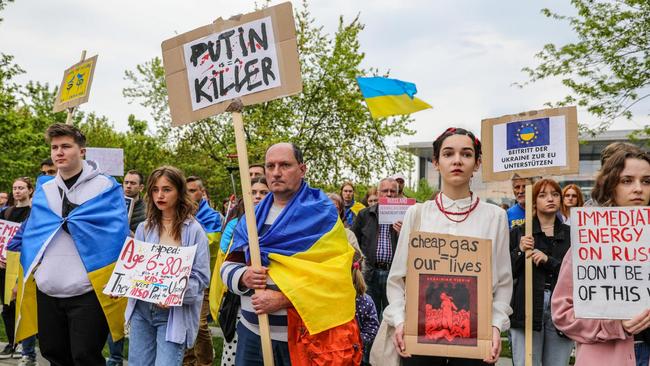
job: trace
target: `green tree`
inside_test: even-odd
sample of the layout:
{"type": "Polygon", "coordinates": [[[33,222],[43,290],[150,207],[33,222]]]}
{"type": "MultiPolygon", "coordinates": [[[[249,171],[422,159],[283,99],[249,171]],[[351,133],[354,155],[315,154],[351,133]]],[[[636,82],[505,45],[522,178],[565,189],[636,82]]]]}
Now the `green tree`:
{"type": "MultiPolygon", "coordinates": [[[[312,17],[305,0],[295,14],[298,44],[304,91],[299,95],[244,108],[244,115],[249,161],[256,162],[263,160],[264,150],[271,144],[281,141],[292,141],[302,148],[309,167],[308,178],[312,184],[319,186],[331,186],[339,184],[342,176],[364,183],[376,178],[382,173],[407,170],[412,162],[406,154],[387,145],[385,141],[413,133],[407,128],[412,119],[406,117],[372,120],[356,85],[355,77],[379,73],[376,69],[366,70],[360,66],[364,57],[358,39],[363,27],[358,16],[348,23],[341,17],[336,31],[333,36],[325,34],[312,17]]],[[[193,172],[210,167],[208,182],[221,185],[223,191],[230,191],[229,177],[223,167],[232,163],[226,155],[236,152],[230,115],[225,114],[171,130],[169,140],[187,170],[193,172]]],[[[132,84],[122,92],[129,99],[151,109],[158,129],[166,133],[170,123],[163,66],[159,58],[155,58],[126,72],[124,77],[132,84]]]]}
{"type": "Polygon", "coordinates": [[[572,91],[564,99],[548,105],[562,106],[575,104],[586,107],[588,111],[600,119],[599,130],[606,129],[614,119],[622,116],[628,119],[632,117],[631,107],[650,96],[650,3],[646,0],[571,0],[578,13],[574,16],[561,15],[545,8],[541,12],[548,17],[569,23],[578,37],[578,41],[560,46],[551,43],[546,45],[536,56],[540,63],[535,67],[528,67],[522,70],[529,75],[529,82],[558,77],[572,91]]]}
{"type": "Polygon", "coordinates": [[[404,188],[404,192],[406,196],[411,198],[415,198],[417,202],[424,202],[431,199],[435,191],[428,183],[427,179],[423,178],[418,181],[418,185],[416,190],[413,190],[407,187],[404,188]]]}

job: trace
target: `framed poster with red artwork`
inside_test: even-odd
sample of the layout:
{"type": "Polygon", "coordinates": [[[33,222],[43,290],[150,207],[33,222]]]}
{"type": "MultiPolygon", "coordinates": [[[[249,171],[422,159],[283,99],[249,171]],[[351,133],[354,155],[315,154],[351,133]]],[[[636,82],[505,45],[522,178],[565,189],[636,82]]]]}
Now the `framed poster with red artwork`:
{"type": "Polygon", "coordinates": [[[407,352],[412,354],[483,359],[488,356],[491,348],[492,277],[491,258],[491,240],[421,232],[415,232],[410,235],[406,286],[407,290],[405,339],[407,352]]]}

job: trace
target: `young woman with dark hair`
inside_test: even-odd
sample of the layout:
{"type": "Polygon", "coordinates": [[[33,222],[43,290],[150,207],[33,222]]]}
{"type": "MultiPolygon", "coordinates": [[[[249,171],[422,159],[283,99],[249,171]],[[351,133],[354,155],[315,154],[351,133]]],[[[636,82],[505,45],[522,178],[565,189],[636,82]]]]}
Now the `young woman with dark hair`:
{"type": "MultiPolygon", "coordinates": [[[[504,210],[497,206],[481,201],[470,189],[470,178],[478,171],[481,161],[481,143],[471,132],[461,128],[449,128],[433,142],[433,165],[440,173],[443,182],[441,192],[433,199],[420,205],[420,231],[483,238],[492,240],[492,289],[493,300],[491,308],[492,316],[492,346],[488,356],[483,360],[455,358],[440,356],[412,356],[405,352],[404,331],[406,300],[405,282],[409,244],[409,236],[413,228],[418,207],[414,206],[407,211],[401,231],[395,255],[388,278],[387,293],[389,304],[384,313],[384,318],[388,325],[395,328],[393,343],[402,359],[402,364],[407,366],[418,365],[480,365],[497,362],[501,349],[501,331],[508,330],[510,323],[509,319],[512,288],[512,279],[509,252],[507,217],[504,210]]],[[[408,301],[418,301],[411,294],[408,301]]]]}
{"type": "MultiPolygon", "coordinates": [[[[570,338],[576,341],[576,366],[603,365],[635,366],[635,337],[638,342],[636,348],[638,364],[647,364],[649,357],[647,343],[643,343],[639,335],[643,332],[647,332],[650,326],[650,308],[628,320],[584,319],[576,319],[573,302],[573,266],[571,252],[564,258],[551,304],[553,320],[556,327],[570,338]]],[[[650,155],[638,149],[618,150],[608,158],[597,176],[591,198],[601,206],[609,207],[620,206],[647,206],[650,199],[650,155]]]]}

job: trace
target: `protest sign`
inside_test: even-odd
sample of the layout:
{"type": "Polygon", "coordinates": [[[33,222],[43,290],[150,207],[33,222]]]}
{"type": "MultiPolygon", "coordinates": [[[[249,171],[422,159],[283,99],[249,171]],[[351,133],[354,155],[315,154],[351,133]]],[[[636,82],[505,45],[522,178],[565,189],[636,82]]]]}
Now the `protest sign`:
{"type": "Polygon", "coordinates": [[[291,3],[287,2],[251,13],[232,17],[228,20],[220,18],[211,24],[196,29],[167,40],[162,43],[163,59],[172,123],[175,126],[210,117],[224,112],[233,99],[240,98],[244,106],[251,105],[278,98],[300,93],[302,86],[297,50],[295,27],[291,3]]]}
{"type": "Polygon", "coordinates": [[[399,221],[403,221],[407,209],[416,203],[416,199],[412,198],[393,198],[383,197],[378,199],[378,216],[379,224],[393,224],[399,221]]]}
{"type": "Polygon", "coordinates": [[[119,148],[100,148],[88,147],[86,150],[86,160],[95,161],[98,165],[101,172],[112,176],[124,176],[124,156],[123,149],[119,148]]]}
{"type": "Polygon", "coordinates": [[[406,321],[405,334],[406,352],[411,354],[482,359],[490,354],[492,342],[492,261],[491,240],[459,236],[420,232],[415,232],[410,235],[409,240],[406,285],[406,321]]]}
{"type": "Polygon", "coordinates": [[[650,207],[582,207],[571,209],[570,219],[573,266],[573,304],[576,318],[615,319],[629,319],[650,308],[650,207]]]}
{"type": "Polygon", "coordinates": [[[508,180],[515,174],[523,178],[546,175],[561,175],[577,173],[579,160],[577,113],[575,107],[560,108],[540,110],[483,120],[481,131],[483,146],[482,167],[482,174],[484,182],[508,180]]]}
{"type": "Polygon", "coordinates": [[[131,218],[134,207],[134,199],[130,197],[126,196],[125,195],[125,200],[127,212],[127,214],[129,222],[131,221],[131,218]]]}
{"type": "Polygon", "coordinates": [[[5,262],[6,260],[7,245],[11,240],[22,224],[13,222],[0,219],[0,261],[5,262]]]}
{"type": "Polygon", "coordinates": [[[60,85],[56,100],[53,108],[53,112],[58,112],[70,108],[75,107],[88,101],[96,63],[98,56],[87,59],[83,59],[79,62],[67,69],[64,73],[63,79],[60,85]]]}
{"type": "Polygon", "coordinates": [[[147,243],[127,237],[110,279],[105,287],[103,292],[108,295],[119,296],[124,296],[148,302],[170,306],[181,306],[188,284],[192,266],[196,251],[196,246],[182,247],[147,243]]]}

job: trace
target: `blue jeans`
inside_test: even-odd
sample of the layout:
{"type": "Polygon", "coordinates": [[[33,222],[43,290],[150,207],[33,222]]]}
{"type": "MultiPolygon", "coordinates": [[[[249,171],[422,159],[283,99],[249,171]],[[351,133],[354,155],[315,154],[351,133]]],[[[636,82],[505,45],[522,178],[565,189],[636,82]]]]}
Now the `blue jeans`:
{"type": "Polygon", "coordinates": [[[647,343],[644,342],[640,343],[636,343],[634,347],[635,350],[636,366],[647,366],[649,365],[650,353],[650,345],[647,343]]]}
{"type": "Polygon", "coordinates": [[[22,356],[26,356],[31,360],[36,360],[36,353],[35,348],[36,340],[36,336],[32,336],[27,338],[21,342],[22,346],[22,356]]]}
{"type": "Polygon", "coordinates": [[[367,293],[372,299],[375,304],[379,322],[381,323],[384,309],[388,306],[388,302],[386,294],[386,287],[389,271],[375,268],[370,268],[367,272],[365,277],[367,288],[367,293]]]}
{"type": "Polygon", "coordinates": [[[153,304],[142,301],[138,301],[130,321],[130,338],[128,364],[132,366],[181,366],[183,357],[185,344],[180,344],[166,341],[166,332],[169,313],[169,309],[162,309],[153,304]]]}
{"type": "Polygon", "coordinates": [[[107,361],[106,366],[119,366],[123,365],[123,356],[124,338],[114,343],[110,334],[109,335],[107,340],[109,351],[109,357],[107,361]]]}
{"type": "MultiPolygon", "coordinates": [[[[575,343],[570,339],[563,337],[559,335],[552,321],[550,305],[551,292],[547,289],[544,293],[544,310],[542,320],[542,330],[538,331],[533,331],[533,366],[568,366],[571,353],[575,343]]],[[[513,362],[515,366],[525,366],[525,330],[522,328],[512,328],[510,332],[512,339],[512,348],[513,362]]]]}
{"type": "MultiPolygon", "coordinates": [[[[260,336],[251,331],[238,321],[236,330],[238,339],[235,360],[235,365],[240,366],[263,366],[263,360],[260,336]]],[[[291,366],[289,351],[287,342],[277,341],[272,341],[272,347],[275,366],[291,366]]]]}

